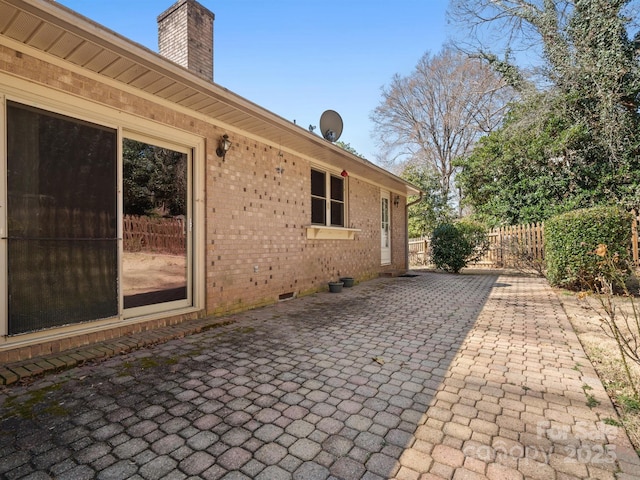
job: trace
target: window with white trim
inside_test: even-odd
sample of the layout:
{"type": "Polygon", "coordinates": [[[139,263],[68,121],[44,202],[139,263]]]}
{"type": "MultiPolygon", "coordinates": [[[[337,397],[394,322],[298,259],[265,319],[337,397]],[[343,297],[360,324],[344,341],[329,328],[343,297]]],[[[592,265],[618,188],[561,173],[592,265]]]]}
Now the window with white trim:
{"type": "Polygon", "coordinates": [[[311,169],[311,223],[314,225],[322,225],[336,227],[345,227],[345,181],[340,175],[336,175],[316,169],[311,169]]]}

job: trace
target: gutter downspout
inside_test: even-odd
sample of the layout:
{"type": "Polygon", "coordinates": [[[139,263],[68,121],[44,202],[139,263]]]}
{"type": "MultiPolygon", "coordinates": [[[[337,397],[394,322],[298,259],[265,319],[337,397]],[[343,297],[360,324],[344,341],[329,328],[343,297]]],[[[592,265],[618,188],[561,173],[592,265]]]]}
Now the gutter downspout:
{"type": "Polygon", "coordinates": [[[409,270],[409,251],[408,242],[409,238],[408,229],[408,208],[422,201],[424,195],[424,191],[420,191],[419,198],[409,203],[405,204],[405,240],[406,238],[405,246],[406,244],[405,251],[405,263],[407,271],[409,270]]]}

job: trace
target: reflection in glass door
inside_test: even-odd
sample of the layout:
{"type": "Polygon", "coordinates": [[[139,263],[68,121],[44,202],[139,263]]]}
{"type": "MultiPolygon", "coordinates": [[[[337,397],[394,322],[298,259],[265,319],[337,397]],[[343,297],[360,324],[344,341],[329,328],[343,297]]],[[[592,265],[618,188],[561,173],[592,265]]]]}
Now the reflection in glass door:
{"type": "Polygon", "coordinates": [[[188,180],[191,154],[187,151],[156,145],[140,139],[124,138],[123,143],[123,226],[122,289],[124,309],[158,306],[154,310],[183,306],[190,301],[189,232],[190,210],[188,180]]]}

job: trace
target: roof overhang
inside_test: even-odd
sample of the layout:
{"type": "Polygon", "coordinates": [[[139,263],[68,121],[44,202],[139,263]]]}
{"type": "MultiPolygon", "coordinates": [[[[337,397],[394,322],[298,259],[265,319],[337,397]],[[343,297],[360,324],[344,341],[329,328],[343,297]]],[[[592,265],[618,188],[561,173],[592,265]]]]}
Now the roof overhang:
{"type": "Polygon", "coordinates": [[[352,175],[375,182],[391,190],[408,195],[417,195],[421,190],[406,181],[369,161],[352,154],[299,126],[212,82],[205,80],[145,47],[130,40],[53,1],[47,0],[0,0],[0,34],[12,40],[97,74],[209,118],[240,133],[244,132],[267,143],[298,153],[308,158],[346,170],[352,175]]]}

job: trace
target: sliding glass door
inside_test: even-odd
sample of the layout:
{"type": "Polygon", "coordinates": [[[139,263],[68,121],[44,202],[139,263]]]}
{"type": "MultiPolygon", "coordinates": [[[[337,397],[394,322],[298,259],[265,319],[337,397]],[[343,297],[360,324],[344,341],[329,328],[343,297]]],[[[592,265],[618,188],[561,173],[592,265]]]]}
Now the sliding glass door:
{"type": "Polygon", "coordinates": [[[6,270],[0,273],[6,309],[0,312],[0,333],[15,335],[102,319],[132,317],[193,306],[192,255],[192,149],[177,143],[132,133],[15,102],[6,101],[6,183],[0,186],[0,195],[6,195],[6,234],[0,235],[0,260],[6,270]]]}

